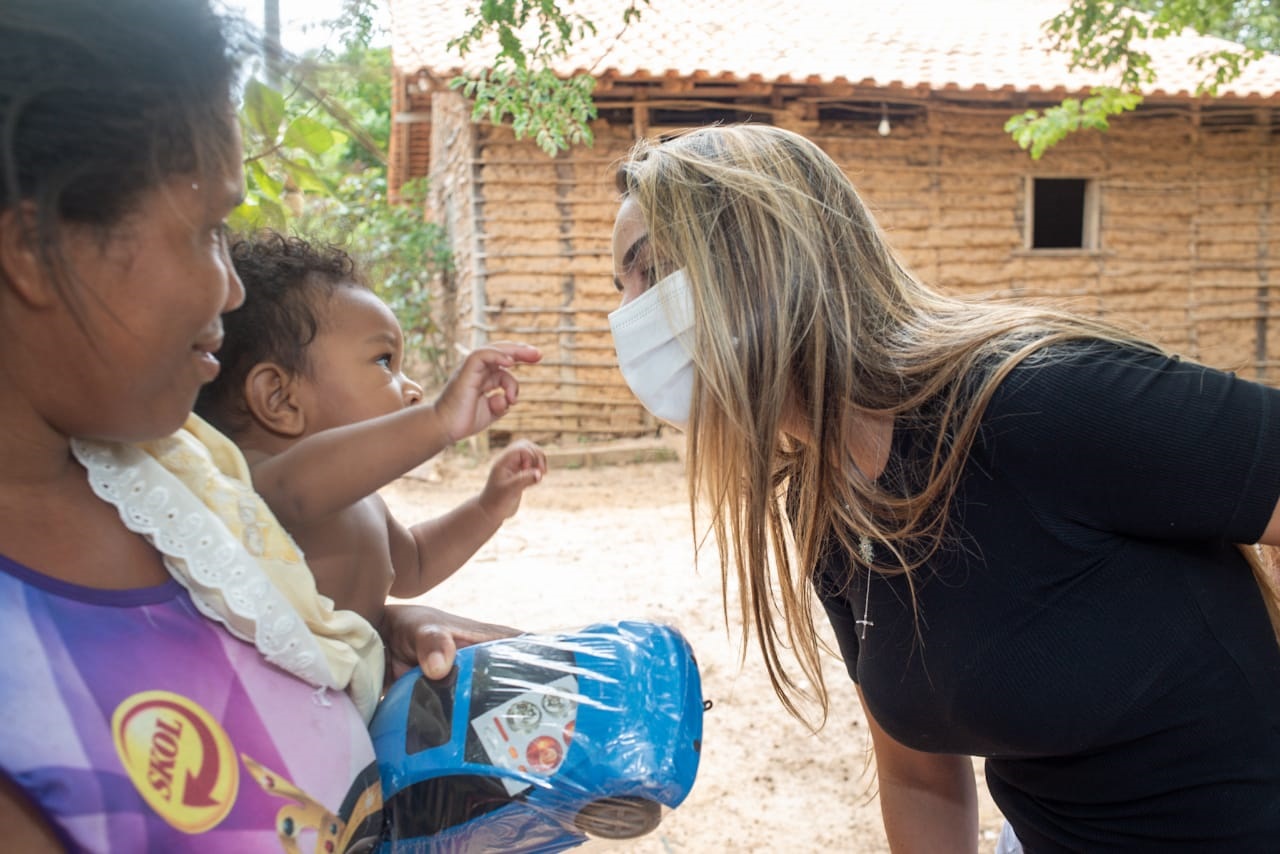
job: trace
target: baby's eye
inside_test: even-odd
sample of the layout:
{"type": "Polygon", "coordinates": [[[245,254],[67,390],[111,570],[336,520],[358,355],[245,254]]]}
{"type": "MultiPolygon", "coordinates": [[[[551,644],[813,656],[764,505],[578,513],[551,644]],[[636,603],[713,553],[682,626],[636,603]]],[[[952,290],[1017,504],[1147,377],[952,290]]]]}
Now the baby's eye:
{"type": "Polygon", "coordinates": [[[381,355],[376,359],[376,363],[389,370],[391,369],[391,365],[393,361],[393,354],[388,353],[381,355]]]}

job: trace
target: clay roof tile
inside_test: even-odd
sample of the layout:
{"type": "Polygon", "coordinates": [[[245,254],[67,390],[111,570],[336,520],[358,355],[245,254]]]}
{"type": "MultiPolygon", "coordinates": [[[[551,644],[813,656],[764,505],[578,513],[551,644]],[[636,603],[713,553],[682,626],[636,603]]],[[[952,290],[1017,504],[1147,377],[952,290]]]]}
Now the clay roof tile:
{"type": "MultiPolygon", "coordinates": [[[[577,0],[562,7],[595,22],[597,33],[578,42],[556,67],[564,75],[586,68],[618,79],[688,77],[732,82],[736,80],[830,82],[857,80],[870,85],[908,88],[1073,93],[1116,82],[1114,75],[1069,69],[1066,54],[1051,50],[1042,25],[1066,7],[1066,0],[830,0],[653,0],[640,6],[641,20],[624,29],[621,16],[631,0],[577,0]]],[[[479,70],[494,53],[479,50],[464,59],[449,50],[448,42],[466,30],[471,0],[390,0],[396,66],[409,72],[424,68],[442,77],[479,70]]],[[[1201,80],[1192,58],[1231,45],[1221,40],[1189,34],[1146,45],[1161,76],[1146,92],[1189,95],[1201,80]]],[[[1268,56],[1252,65],[1219,96],[1280,96],[1280,57],[1268,56]]]]}

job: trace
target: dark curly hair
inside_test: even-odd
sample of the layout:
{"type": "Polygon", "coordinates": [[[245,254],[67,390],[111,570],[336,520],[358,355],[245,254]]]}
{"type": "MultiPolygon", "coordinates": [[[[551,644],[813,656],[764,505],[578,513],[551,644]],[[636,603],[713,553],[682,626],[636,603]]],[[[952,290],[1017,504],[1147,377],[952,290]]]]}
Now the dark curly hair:
{"type": "Polygon", "coordinates": [[[225,339],[218,355],[222,368],[217,379],[202,388],[195,406],[195,413],[232,438],[247,426],[251,417],[244,401],[244,382],[254,365],[271,361],[292,374],[308,375],[310,368],[306,350],[320,330],[322,304],[341,286],[368,287],[353,258],[339,247],[313,244],[302,238],[267,230],[234,240],[229,250],[237,273],[245,286],[245,301],[240,308],[224,316],[225,339]]]}

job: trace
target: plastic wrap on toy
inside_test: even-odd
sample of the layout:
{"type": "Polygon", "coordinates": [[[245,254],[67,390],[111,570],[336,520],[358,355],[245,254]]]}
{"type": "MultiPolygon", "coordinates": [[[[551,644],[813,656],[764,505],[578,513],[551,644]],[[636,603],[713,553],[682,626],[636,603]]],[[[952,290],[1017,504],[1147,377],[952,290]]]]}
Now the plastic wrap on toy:
{"type": "Polygon", "coordinates": [[[703,705],[699,673],[689,645],[676,629],[646,621],[592,625],[578,632],[519,636],[459,649],[455,669],[446,680],[431,683],[415,669],[397,681],[385,696],[371,724],[385,807],[384,854],[496,851],[509,852],[554,852],[577,846],[592,836],[621,840],[647,834],[688,795],[696,775],[701,744],[703,705]]]}

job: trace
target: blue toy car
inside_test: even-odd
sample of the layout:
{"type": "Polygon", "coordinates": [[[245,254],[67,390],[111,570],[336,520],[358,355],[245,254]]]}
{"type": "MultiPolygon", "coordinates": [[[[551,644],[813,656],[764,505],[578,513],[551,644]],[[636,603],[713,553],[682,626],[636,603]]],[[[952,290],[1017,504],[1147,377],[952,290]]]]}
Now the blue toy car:
{"type": "Polygon", "coordinates": [[[519,636],[459,649],[455,668],[446,680],[431,682],[413,670],[393,684],[372,720],[371,729],[383,791],[385,823],[380,852],[557,852],[583,843],[589,835],[620,840],[643,835],[659,825],[664,810],[679,806],[692,788],[699,760],[704,709],[698,668],[689,645],[676,629],[646,621],[594,625],[573,633],[519,636]]]}

